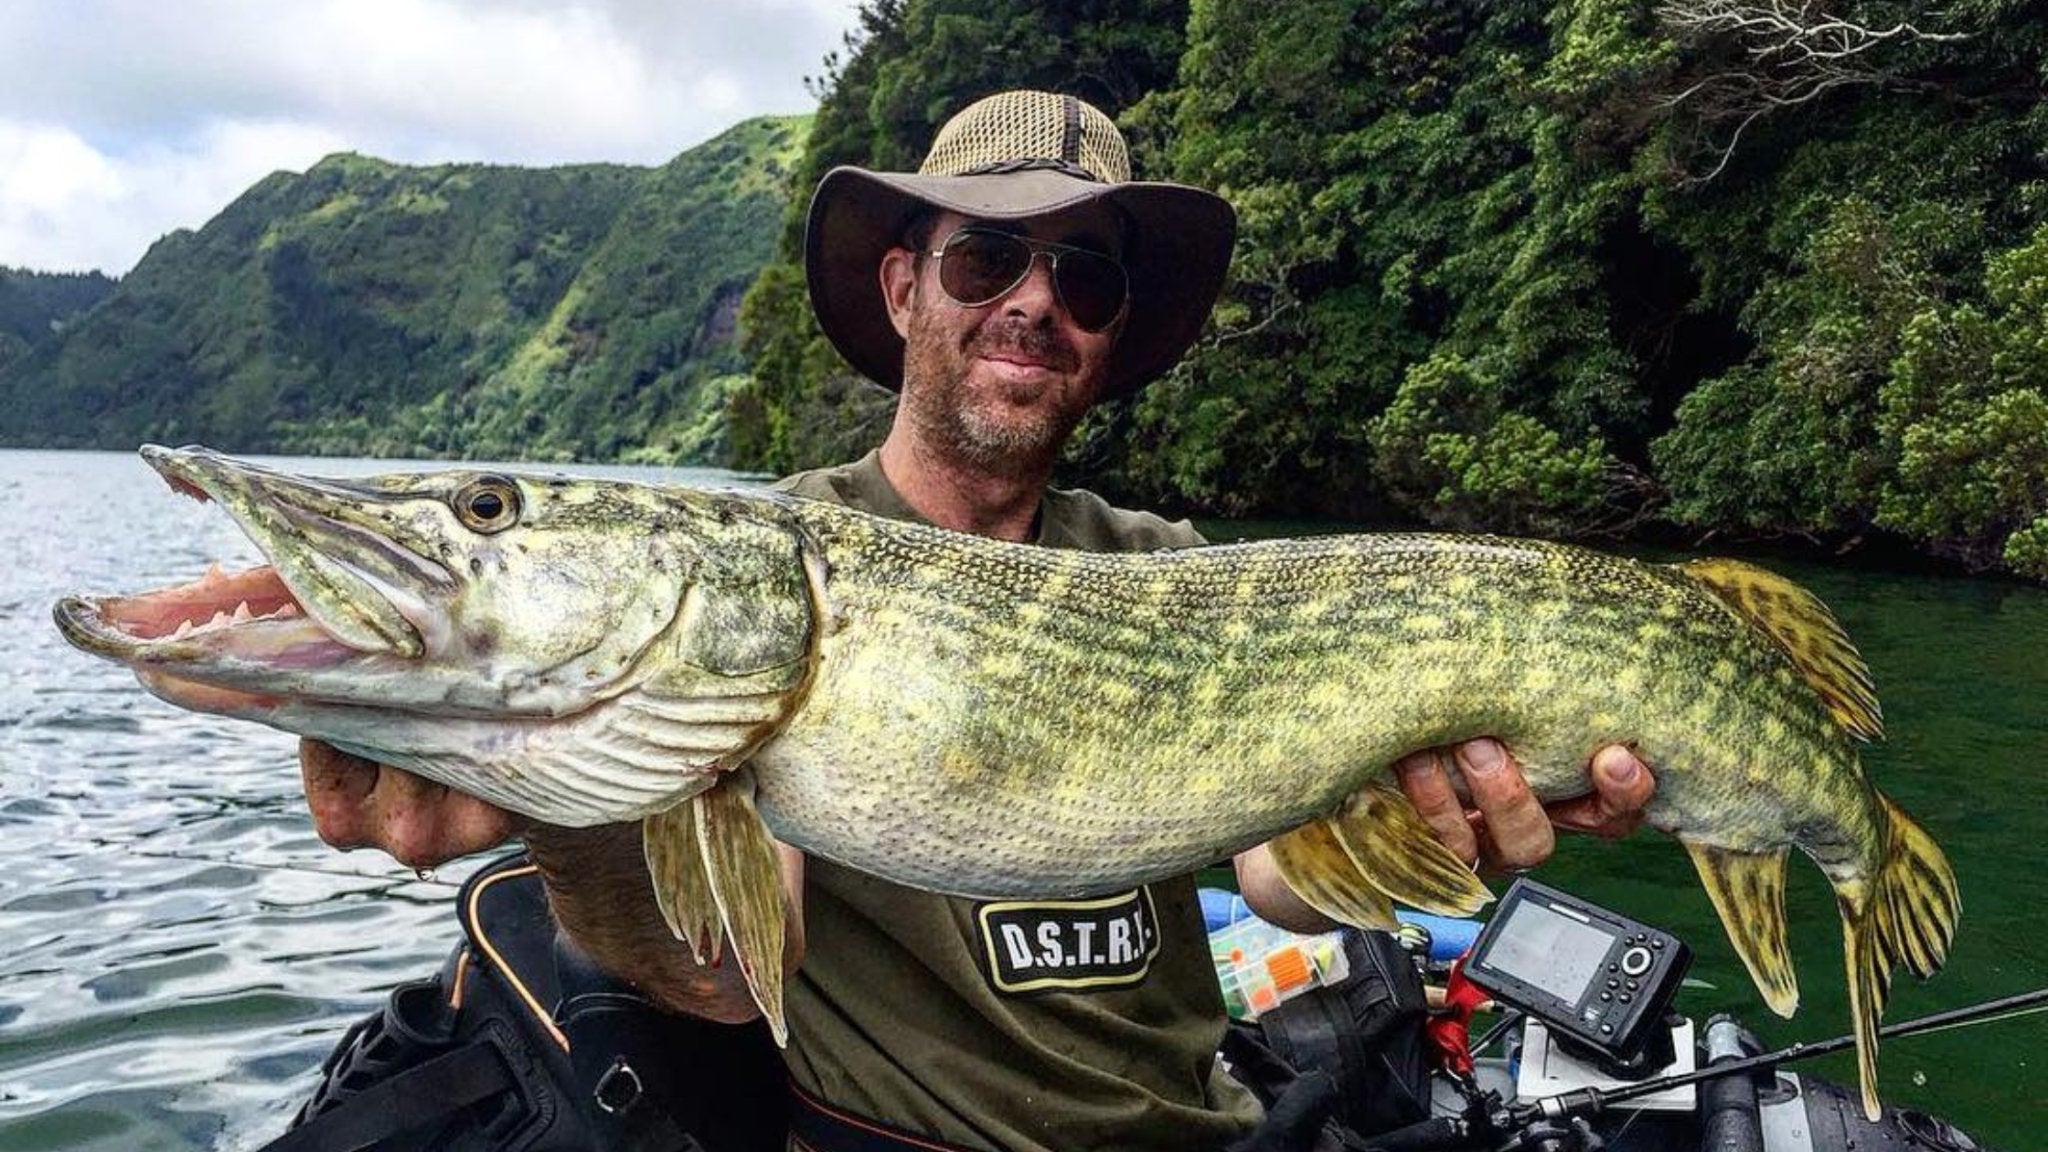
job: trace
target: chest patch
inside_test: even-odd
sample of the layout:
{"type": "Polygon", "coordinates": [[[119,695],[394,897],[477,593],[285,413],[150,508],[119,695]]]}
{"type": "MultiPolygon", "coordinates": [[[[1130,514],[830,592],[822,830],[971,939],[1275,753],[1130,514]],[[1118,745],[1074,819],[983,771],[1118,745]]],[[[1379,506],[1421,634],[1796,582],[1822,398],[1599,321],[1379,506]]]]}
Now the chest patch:
{"type": "Polygon", "coordinates": [[[976,918],[990,982],[998,991],[1015,994],[1055,990],[1082,991],[1132,985],[1144,979],[1159,948],[1157,921],[1149,887],[1120,894],[1084,900],[983,903],[976,908],[976,918]]]}

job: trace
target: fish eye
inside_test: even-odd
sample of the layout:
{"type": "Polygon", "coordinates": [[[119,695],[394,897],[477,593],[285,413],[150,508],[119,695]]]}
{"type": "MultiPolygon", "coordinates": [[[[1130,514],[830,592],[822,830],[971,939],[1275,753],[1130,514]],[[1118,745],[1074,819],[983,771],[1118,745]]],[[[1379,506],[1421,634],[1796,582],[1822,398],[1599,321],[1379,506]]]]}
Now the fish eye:
{"type": "Polygon", "coordinates": [[[454,494],[452,505],[459,521],[467,528],[482,533],[496,533],[512,526],[519,520],[520,502],[517,488],[508,480],[501,477],[483,477],[468,483],[454,494]]]}

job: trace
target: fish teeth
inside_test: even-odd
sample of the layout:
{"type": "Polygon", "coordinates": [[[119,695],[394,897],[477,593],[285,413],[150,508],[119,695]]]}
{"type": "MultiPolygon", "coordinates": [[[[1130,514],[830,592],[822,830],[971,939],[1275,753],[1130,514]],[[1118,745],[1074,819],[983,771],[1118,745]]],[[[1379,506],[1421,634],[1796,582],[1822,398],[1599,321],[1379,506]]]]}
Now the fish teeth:
{"type": "Polygon", "coordinates": [[[247,601],[243,600],[238,605],[232,617],[232,621],[238,623],[245,623],[253,619],[252,613],[247,601]]]}
{"type": "Polygon", "coordinates": [[[179,626],[172,636],[172,639],[181,639],[186,637],[194,631],[194,625],[190,619],[181,622],[179,626]]]}

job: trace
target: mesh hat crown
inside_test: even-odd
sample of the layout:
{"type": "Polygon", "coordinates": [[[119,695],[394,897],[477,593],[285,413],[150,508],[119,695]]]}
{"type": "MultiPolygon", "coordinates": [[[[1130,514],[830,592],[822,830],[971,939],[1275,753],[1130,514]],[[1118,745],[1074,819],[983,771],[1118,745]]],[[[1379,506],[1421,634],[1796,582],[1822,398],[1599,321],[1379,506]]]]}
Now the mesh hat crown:
{"type": "Polygon", "coordinates": [[[918,173],[889,173],[847,166],[835,168],[822,179],[811,201],[806,232],[806,272],[812,303],[822,329],[844,358],[863,374],[894,390],[901,387],[903,343],[890,322],[880,286],[879,263],[920,213],[948,209],[974,221],[1018,222],[1065,211],[1099,200],[1117,207],[1129,223],[1123,257],[1130,279],[1129,315],[1110,361],[1104,396],[1126,395],[1170,369],[1197,337],[1224,281],[1236,220],[1228,203],[1206,190],[1179,184],[1131,181],[1128,148],[1111,119],[1078,98],[1048,92],[1014,91],[984,98],[956,114],[941,127],[918,173]]]}
{"type": "Polygon", "coordinates": [[[1112,184],[1130,181],[1130,163],[1125,141],[1111,120],[1096,108],[1073,97],[1044,92],[1026,91],[995,95],[975,103],[949,120],[939,131],[919,171],[922,175],[965,176],[1012,170],[1011,166],[1039,166],[1063,168],[1078,177],[1112,184]]]}

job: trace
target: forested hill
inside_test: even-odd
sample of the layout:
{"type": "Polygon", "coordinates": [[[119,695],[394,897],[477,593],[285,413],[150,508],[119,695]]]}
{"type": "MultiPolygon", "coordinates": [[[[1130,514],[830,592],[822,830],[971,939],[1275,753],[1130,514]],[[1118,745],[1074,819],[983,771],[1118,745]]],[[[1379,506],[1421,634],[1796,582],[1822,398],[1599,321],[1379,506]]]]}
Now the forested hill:
{"type": "Polygon", "coordinates": [[[720,459],[724,396],[740,366],[733,326],[741,292],[773,253],[807,117],[751,120],[655,169],[602,165],[533,169],[469,165],[407,167],[349,154],[330,156],[301,175],[278,173],[254,186],[198,231],[169,234],[91,310],[0,362],[0,444],[130,449],[142,441],[202,442],[228,450],[544,459],[637,457],[682,462],[720,459]]]}
{"type": "Polygon", "coordinates": [[[34,344],[54,337],[66,323],[87,310],[112,291],[116,282],[98,273],[46,273],[0,266],[0,369],[27,353],[34,344]]]}
{"type": "MultiPolygon", "coordinates": [[[[1206,338],[1178,372],[1086,426],[1066,475],[1130,501],[1219,513],[1418,520],[1434,525],[1576,536],[1651,530],[1684,537],[1802,537],[1830,550],[1877,542],[2048,578],[2048,26],[2034,0],[1755,2],[1751,0],[1115,0],[866,0],[850,51],[832,62],[799,186],[835,163],[914,165],[945,116],[987,91],[1026,85],[1073,92],[1104,106],[1135,139],[1140,174],[1216,188],[1241,215],[1233,282],[1206,338]]],[[[805,311],[793,216],[781,256],[751,288],[742,318],[753,381],[731,406],[739,464],[776,470],[818,463],[870,438],[884,405],[831,356],[805,311]]]]}

